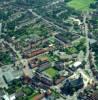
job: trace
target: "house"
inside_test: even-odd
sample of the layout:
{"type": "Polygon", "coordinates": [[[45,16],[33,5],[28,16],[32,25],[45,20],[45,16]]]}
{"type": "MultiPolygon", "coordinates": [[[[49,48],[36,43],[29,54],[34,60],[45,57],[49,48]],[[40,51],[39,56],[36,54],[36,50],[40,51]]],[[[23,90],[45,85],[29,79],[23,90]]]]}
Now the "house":
{"type": "Polygon", "coordinates": [[[78,79],[74,80],[72,80],[70,81],[73,88],[75,88],[77,90],[82,88],[84,84],[83,81],[83,77],[82,79],[81,74],[78,79]]]}
{"type": "Polygon", "coordinates": [[[41,59],[37,58],[34,58],[30,60],[28,64],[29,68],[31,69],[37,67],[41,67],[45,66],[45,65],[50,66],[50,63],[49,63],[48,59],[44,58],[39,58],[41,59]],[[48,65],[48,64],[49,64],[49,65],[48,65]]]}
{"type": "Polygon", "coordinates": [[[75,62],[73,65],[74,67],[78,67],[82,65],[83,64],[79,61],[75,62]]]}
{"type": "Polygon", "coordinates": [[[67,95],[71,95],[76,91],[77,91],[83,87],[84,85],[83,79],[81,75],[80,75],[78,79],[70,80],[66,80],[65,84],[64,85],[61,89],[62,93],[67,95]]]}
{"type": "Polygon", "coordinates": [[[49,86],[53,85],[53,79],[52,79],[49,77],[40,72],[36,72],[36,73],[35,77],[43,83],[49,85],[49,86]]]}
{"type": "Polygon", "coordinates": [[[45,93],[45,97],[41,100],[56,100],[56,98],[51,94],[51,90],[49,93],[49,91],[45,93]]]}
{"type": "Polygon", "coordinates": [[[25,95],[25,93],[21,91],[20,92],[16,92],[15,94],[15,98],[18,99],[18,97],[24,97],[25,95]]]}
{"type": "Polygon", "coordinates": [[[89,100],[98,100],[98,91],[96,91],[91,94],[89,94],[91,95],[86,98],[89,100]]]}
{"type": "Polygon", "coordinates": [[[39,64],[39,66],[37,70],[39,72],[41,72],[47,69],[51,66],[51,63],[49,61],[45,60],[46,61],[41,61],[39,64]]]}
{"type": "Polygon", "coordinates": [[[22,91],[14,93],[9,96],[9,100],[18,100],[18,97],[24,97],[25,95],[25,93],[24,93],[22,91]]]}
{"type": "Polygon", "coordinates": [[[62,71],[60,70],[64,70],[64,62],[62,61],[56,61],[54,66],[57,70],[62,71]]]}
{"type": "Polygon", "coordinates": [[[75,71],[76,70],[80,67],[82,67],[82,62],[78,61],[75,62],[68,67],[71,71],[75,71]]]}
{"type": "Polygon", "coordinates": [[[65,80],[65,77],[61,76],[63,77],[61,77],[55,81],[55,85],[59,84],[60,83],[65,80]]]}
{"type": "Polygon", "coordinates": [[[28,64],[29,68],[31,69],[37,67],[38,67],[39,59],[35,58],[31,60],[30,60],[28,64]]]}
{"type": "Polygon", "coordinates": [[[39,50],[30,51],[32,52],[27,52],[23,53],[23,58],[30,58],[44,53],[48,52],[48,50],[46,49],[37,49],[39,50]]]}
{"type": "Polygon", "coordinates": [[[68,45],[69,44],[69,40],[68,42],[61,34],[57,34],[55,35],[57,42],[58,40],[61,44],[65,45],[68,45]]]}
{"type": "Polygon", "coordinates": [[[35,96],[33,99],[36,100],[55,100],[55,98],[51,93],[51,91],[47,91],[45,92],[44,92],[35,96]]]}
{"type": "Polygon", "coordinates": [[[40,88],[41,88],[45,90],[49,89],[51,87],[49,86],[48,85],[43,83],[40,81],[35,77],[32,78],[32,82],[31,86],[34,88],[37,88],[35,87],[40,88]]]}
{"type": "Polygon", "coordinates": [[[40,100],[44,98],[45,94],[43,93],[41,94],[36,95],[34,98],[31,98],[35,100],[40,100]]]}

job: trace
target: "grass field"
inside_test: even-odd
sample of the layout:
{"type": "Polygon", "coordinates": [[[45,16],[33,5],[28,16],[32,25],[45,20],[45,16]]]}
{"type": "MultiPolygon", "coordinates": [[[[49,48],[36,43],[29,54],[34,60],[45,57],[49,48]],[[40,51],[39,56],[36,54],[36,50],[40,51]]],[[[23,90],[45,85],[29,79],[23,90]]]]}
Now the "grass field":
{"type": "Polygon", "coordinates": [[[44,73],[45,73],[51,77],[53,77],[51,78],[55,77],[55,75],[59,72],[57,70],[51,67],[44,71],[44,73]]]}
{"type": "Polygon", "coordinates": [[[77,10],[84,11],[90,10],[89,5],[90,7],[90,4],[95,2],[95,0],[73,0],[69,2],[68,1],[68,6],[73,8],[77,10]]]}

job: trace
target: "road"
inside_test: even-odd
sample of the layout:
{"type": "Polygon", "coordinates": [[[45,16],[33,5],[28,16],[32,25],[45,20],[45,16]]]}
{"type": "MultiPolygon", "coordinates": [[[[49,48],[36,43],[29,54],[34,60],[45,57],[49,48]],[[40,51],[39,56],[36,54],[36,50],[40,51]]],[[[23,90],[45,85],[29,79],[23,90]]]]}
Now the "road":
{"type": "Polygon", "coordinates": [[[18,30],[24,27],[25,26],[27,26],[31,24],[35,24],[39,19],[40,18],[34,18],[36,19],[31,19],[23,23],[21,23],[21,24],[16,26],[15,29],[16,30],[18,30]]]}
{"type": "Polygon", "coordinates": [[[18,59],[21,63],[24,67],[24,65],[22,57],[18,51],[16,51],[14,46],[11,46],[13,45],[7,42],[8,41],[3,41],[3,43],[8,45],[10,48],[10,50],[11,48],[16,55],[17,55],[18,59]]]}
{"type": "MultiPolygon", "coordinates": [[[[88,24],[86,23],[88,16],[89,15],[88,12],[86,14],[84,14],[84,16],[83,16],[83,25],[84,25],[84,28],[83,30],[86,38],[86,55],[85,55],[85,61],[86,61],[85,69],[89,72],[89,75],[88,75],[84,72],[84,70],[80,69],[77,70],[77,72],[75,73],[80,74],[81,73],[82,76],[83,76],[83,79],[84,79],[84,87],[78,91],[78,92],[74,93],[74,95],[72,96],[71,100],[75,97],[77,97],[78,94],[81,92],[83,92],[84,90],[87,87],[88,83],[92,84],[93,80],[95,80],[92,72],[90,68],[90,60],[89,60],[89,54],[90,54],[90,45],[89,45],[89,37],[88,37],[88,34],[89,34],[88,24]],[[89,76],[89,75],[91,75],[89,76]]],[[[93,58],[93,62],[94,62],[94,58],[93,58]]],[[[77,100],[77,98],[74,99],[77,100]]],[[[77,76],[77,75],[75,77],[77,76]]]]}
{"type": "Polygon", "coordinates": [[[84,29],[86,40],[86,54],[85,59],[86,63],[85,68],[89,73],[90,77],[93,78],[93,74],[90,68],[90,64],[89,57],[90,51],[89,40],[88,33],[89,35],[88,23],[86,22],[89,15],[88,11],[86,14],[85,13],[83,19],[84,29]]]}
{"type": "Polygon", "coordinates": [[[92,63],[95,67],[96,68],[97,68],[96,64],[95,61],[96,63],[95,59],[94,52],[91,51],[92,60],[91,58],[92,62],[92,63]]]}
{"type": "MultiPolygon", "coordinates": [[[[3,43],[7,44],[10,48],[11,49],[12,49],[15,54],[16,54],[18,58],[18,62],[20,62],[23,66],[22,70],[23,70],[24,75],[28,76],[32,78],[32,71],[29,69],[28,64],[28,60],[26,59],[22,59],[22,57],[20,53],[19,52],[18,50],[17,52],[14,46],[11,46],[13,45],[7,42],[8,41],[3,41],[3,43]]],[[[16,61],[16,63],[17,63],[17,62],[16,61]]]]}

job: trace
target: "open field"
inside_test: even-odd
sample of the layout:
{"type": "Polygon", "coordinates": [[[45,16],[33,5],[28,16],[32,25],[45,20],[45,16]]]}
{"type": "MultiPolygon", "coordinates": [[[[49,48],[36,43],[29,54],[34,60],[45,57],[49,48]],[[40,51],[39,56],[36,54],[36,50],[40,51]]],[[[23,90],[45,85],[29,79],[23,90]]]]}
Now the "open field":
{"type": "Polygon", "coordinates": [[[43,72],[49,75],[49,76],[53,78],[53,76],[54,78],[56,74],[57,76],[58,71],[55,69],[50,67],[51,68],[49,68],[43,72]]]}
{"type": "Polygon", "coordinates": [[[84,11],[90,10],[89,5],[90,7],[90,4],[95,2],[95,0],[73,0],[69,2],[68,1],[68,6],[73,8],[77,10],[84,11]]]}

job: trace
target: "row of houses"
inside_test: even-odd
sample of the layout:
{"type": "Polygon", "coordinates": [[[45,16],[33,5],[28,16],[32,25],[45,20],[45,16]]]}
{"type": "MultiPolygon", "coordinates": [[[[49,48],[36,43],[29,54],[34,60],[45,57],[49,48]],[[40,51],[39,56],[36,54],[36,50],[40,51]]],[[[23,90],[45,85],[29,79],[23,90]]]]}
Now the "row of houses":
{"type": "Polygon", "coordinates": [[[48,85],[51,86],[53,85],[53,79],[42,73],[38,72],[36,72],[36,76],[35,77],[43,83],[48,85]]]}
{"type": "Polygon", "coordinates": [[[71,44],[71,41],[69,40],[73,40],[72,41],[77,39],[81,37],[79,35],[75,35],[74,33],[74,35],[70,33],[67,33],[68,35],[67,36],[70,34],[71,36],[70,37],[71,39],[66,38],[65,40],[66,35],[65,37],[61,34],[56,34],[55,37],[57,41],[58,41],[65,46],[67,46],[71,44]]]}
{"type": "Polygon", "coordinates": [[[43,61],[39,63],[39,68],[36,70],[39,72],[41,72],[49,68],[50,66],[51,68],[51,63],[48,61],[43,61]]]}
{"type": "Polygon", "coordinates": [[[39,50],[35,50],[31,52],[27,53],[28,52],[24,53],[23,54],[23,58],[30,58],[44,53],[48,52],[48,50],[46,49],[37,49],[39,50]]]}
{"type": "Polygon", "coordinates": [[[41,93],[34,97],[34,100],[55,100],[55,98],[52,94],[50,90],[47,91],[43,93],[41,93]]]}

